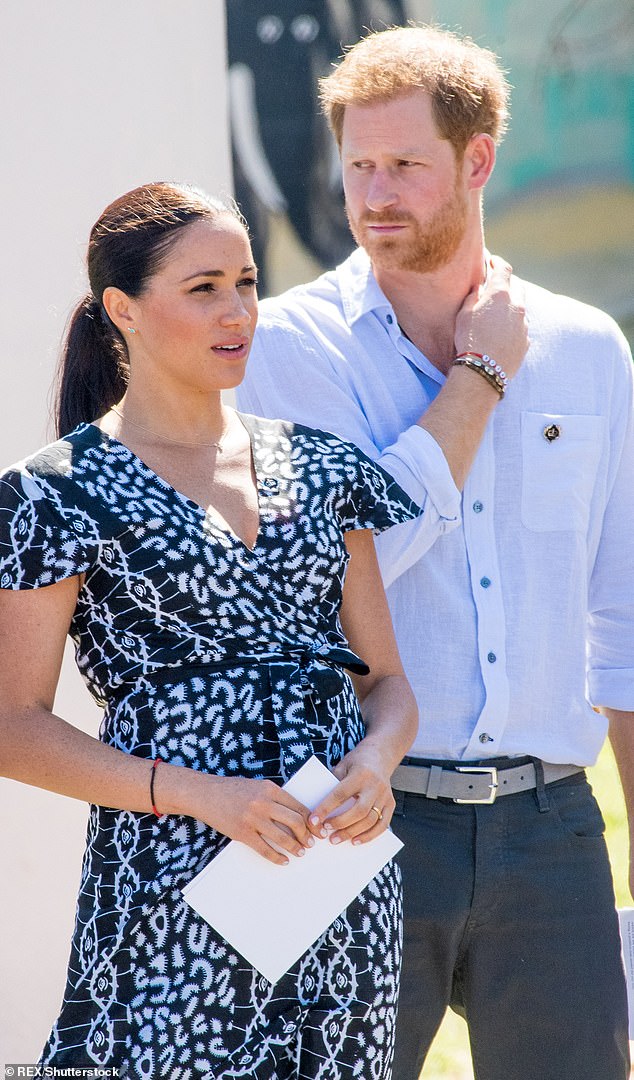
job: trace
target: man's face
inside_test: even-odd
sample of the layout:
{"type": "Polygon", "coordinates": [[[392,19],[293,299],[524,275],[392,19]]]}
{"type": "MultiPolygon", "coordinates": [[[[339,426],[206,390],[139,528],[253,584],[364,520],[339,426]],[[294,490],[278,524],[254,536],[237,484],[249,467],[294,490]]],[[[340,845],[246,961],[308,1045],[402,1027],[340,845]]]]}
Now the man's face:
{"type": "Polygon", "coordinates": [[[461,167],[450,142],[439,137],[432,115],[430,97],[424,90],[416,90],[383,103],[345,107],[342,137],[342,158],[346,207],[351,230],[357,243],[367,251],[377,269],[430,272],[448,263],[456,252],[465,233],[469,204],[461,167]]]}

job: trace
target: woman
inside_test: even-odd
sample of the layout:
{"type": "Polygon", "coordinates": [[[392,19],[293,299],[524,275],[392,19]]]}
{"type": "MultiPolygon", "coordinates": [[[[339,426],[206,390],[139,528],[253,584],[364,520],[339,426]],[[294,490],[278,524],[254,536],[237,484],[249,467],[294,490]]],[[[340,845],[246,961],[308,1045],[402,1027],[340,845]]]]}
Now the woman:
{"type": "Polygon", "coordinates": [[[393,807],[389,778],[415,734],[415,706],[395,646],[370,532],[410,518],[418,510],[395,484],[355,448],[321,432],[240,415],[222,403],[221,392],[242,379],[256,320],[256,276],[246,230],[235,209],[177,184],[149,184],[108,206],[91,233],[87,263],[91,290],[72,317],[62,361],[58,400],[58,441],[2,475],[0,495],[1,770],[8,776],[92,803],[65,998],[42,1058],[45,1064],[114,1067],[133,1077],[388,1077],[390,1068],[398,959],[399,884],[394,867],[388,866],[277,985],[268,984],[186,904],[180,890],[232,836],[277,864],[302,856],[318,837],[364,844],[388,826],[393,807]],[[75,641],[78,665],[94,697],[106,708],[98,741],[53,715],[53,702],[67,632],[75,641]],[[280,787],[315,752],[341,782],[312,814],[280,787]],[[331,825],[327,817],[352,797],[352,804],[331,825]]]}

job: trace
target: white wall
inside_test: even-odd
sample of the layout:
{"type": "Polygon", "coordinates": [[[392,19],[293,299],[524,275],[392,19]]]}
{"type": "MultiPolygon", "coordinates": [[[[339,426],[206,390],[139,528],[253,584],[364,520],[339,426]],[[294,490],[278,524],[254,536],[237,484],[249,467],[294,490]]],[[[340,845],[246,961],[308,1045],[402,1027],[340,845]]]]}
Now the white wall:
{"type": "MultiPolygon", "coordinates": [[[[0,404],[0,464],[13,462],[46,441],[50,434],[47,401],[59,342],[69,310],[85,291],[83,257],[90,227],[107,203],[136,184],[158,179],[182,179],[219,194],[230,191],[230,164],[226,123],[224,0],[108,0],[108,4],[78,0],[8,0],[0,12],[0,141],[3,147],[0,180],[0,354],[2,358],[0,404]]],[[[57,1010],[63,989],[86,818],[85,805],[7,781],[0,781],[0,1062],[36,1062],[57,1010]]],[[[99,714],[67,658],[56,710],[96,735],[99,714]]]]}

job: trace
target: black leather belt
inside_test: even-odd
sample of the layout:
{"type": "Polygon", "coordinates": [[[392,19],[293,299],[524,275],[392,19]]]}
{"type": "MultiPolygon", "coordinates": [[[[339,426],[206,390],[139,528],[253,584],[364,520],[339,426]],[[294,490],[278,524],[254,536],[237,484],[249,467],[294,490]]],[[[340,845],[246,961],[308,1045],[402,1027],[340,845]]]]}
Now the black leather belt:
{"type": "MultiPolygon", "coordinates": [[[[456,765],[449,768],[444,765],[426,765],[404,764],[398,767],[392,775],[392,787],[396,790],[419,795],[432,799],[447,798],[457,803],[492,804],[498,797],[537,788],[537,774],[533,761],[518,765],[456,765]]],[[[545,785],[583,771],[582,767],[574,765],[542,763],[545,785]]]]}

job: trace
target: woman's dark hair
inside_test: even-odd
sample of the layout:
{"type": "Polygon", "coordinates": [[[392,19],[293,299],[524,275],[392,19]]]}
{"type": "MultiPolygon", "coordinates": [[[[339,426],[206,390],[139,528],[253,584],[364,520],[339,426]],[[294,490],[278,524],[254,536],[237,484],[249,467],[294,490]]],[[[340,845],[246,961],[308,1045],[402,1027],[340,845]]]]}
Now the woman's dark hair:
{"type": "Polygon", "coordinates": [[[81,422],[91,422],[108,410],[125,393],[129,369],[127,347],[122,335],[108,316],[102,302],[104,289],[115,286],[131,297],[139,297],[150,279],[158,270],[182,228],[200,219],[212,219],[226,212],[244,222],[235,204],[218,200],[191,186],[164,182],[156,182],[141,186],[123,195],[106,208],[91,230],[87,259],[90,293],[79,303],[70,317],[58,369],[54,411],[57,437],[65,435],[81,422]]]}

